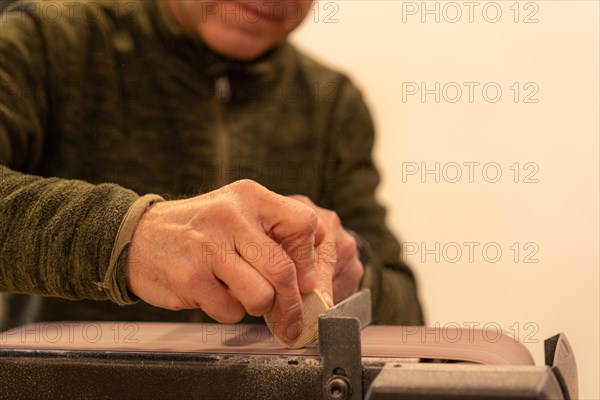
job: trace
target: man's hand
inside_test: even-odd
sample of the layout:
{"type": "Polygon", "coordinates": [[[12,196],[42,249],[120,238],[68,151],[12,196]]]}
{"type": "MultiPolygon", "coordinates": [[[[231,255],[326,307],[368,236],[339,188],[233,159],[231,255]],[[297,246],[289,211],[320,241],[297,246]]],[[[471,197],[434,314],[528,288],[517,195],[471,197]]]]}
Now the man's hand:
{"type": "Polygon", "coordinates": [[[359,259],[359,255],[355,239],[344,229],[337,214],[333,211],[316,206],[308,197],[300,195],[288,196],[309,206],[317,213],[321,224],[325,226],[325,236],[322,241],[317,243],[317,266],[319,277],[319,282],[317,286],[330,306],[337,303],[355,293],[358,289],[360,281],[363,275],[364,269],[359,259]]]}
{"type": "Polygon", "coordinates": [[[172,310],[200,308],[219,322],[231,323],[239,321],[247,313],[259,317],[270,311],[278,333],[294,340],[301,331],[302,303],[300,294],[310,292],[317,284],[318,277],[315,262],[316,245],[326,239],[325,229],[313,209],[295,200],[278,195],[251,181],[240,181],[204,195],[185,200],[163,202],[152,205],[142,218],[134,233],[125,270],[129,290],[147,303],[172,310]]]}

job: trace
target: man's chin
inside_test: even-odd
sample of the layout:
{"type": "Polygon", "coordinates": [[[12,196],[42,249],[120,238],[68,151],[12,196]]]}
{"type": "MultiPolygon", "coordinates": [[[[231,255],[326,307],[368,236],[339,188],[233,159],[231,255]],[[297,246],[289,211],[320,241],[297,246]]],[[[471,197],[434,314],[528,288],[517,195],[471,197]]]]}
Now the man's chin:
{"type": "Polygon", "coordinates": [[[221,32],[205,32],[204,41],[211,50],[220,55],[226,58],[242,61],[252,61],[259,58],[275,45],[267,40],[265,40],[264,36],[238,30],[227,29],[221,32]]]}

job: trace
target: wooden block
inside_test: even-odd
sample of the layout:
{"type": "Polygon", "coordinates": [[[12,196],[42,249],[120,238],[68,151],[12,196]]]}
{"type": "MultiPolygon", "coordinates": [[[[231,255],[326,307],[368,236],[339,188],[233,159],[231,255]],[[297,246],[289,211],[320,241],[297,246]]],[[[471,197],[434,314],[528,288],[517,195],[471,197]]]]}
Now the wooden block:
{"type": "Polygon", "coordinates": [[[302,326],[302,330],[300,335],[296,339],[291,341],[284,337],[280,337],[276,333],[269,313],[264,316],[266,322],[271,332],[277,341],[284,347],[291,349],[299,349],[317,340],[318,338],[318,316],[330,308],[329,307],[318,289],[315,289],[311,292],[302,296],[303,305],[302,326]]]}

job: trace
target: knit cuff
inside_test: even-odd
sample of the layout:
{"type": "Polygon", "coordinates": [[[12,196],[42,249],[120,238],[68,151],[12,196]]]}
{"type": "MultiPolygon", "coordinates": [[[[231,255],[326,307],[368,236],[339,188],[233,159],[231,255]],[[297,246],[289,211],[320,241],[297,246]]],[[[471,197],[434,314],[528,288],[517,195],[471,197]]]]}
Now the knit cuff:
{"type": "Polygon", "coordinates": [[[157,202],[164,201],[163,197],[153,194],[148,194],[138,199],[132,204],[122,221],[118,230],[111,254],[109,266],[106,272],[102,286],[106,292],[109,299],[119,305],[126,305],[135,303],[139,299],[127,291],[124,268],[126,257],[121,257],[127,248],[128,248],[136,228],[141,218],[145,212],[153,203],[157,202]]]}

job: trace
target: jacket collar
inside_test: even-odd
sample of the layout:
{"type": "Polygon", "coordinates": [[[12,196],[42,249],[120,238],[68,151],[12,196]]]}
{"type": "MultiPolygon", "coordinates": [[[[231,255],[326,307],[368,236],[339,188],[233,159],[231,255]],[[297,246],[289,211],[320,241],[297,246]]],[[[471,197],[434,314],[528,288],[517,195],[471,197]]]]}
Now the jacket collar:
{"type": "Polygon", "coordinates": [[[291,45],[287,42],[280,46],[271,50],[256,60],[249,62],[244,62],[232,60],[219,55],[207,47],[200,38],[190,36],[176,23],[171,15],[165,0],[153,0],[148,2],[150,19],[159,35],[173,51],[178,52],[180,56],[193,63],[209,77],[215,77],[234,74],[248,77],[261,82],[275,82],[281,79],[285,61],[288,57],[287,53],[291,51],[291,45]]]}

